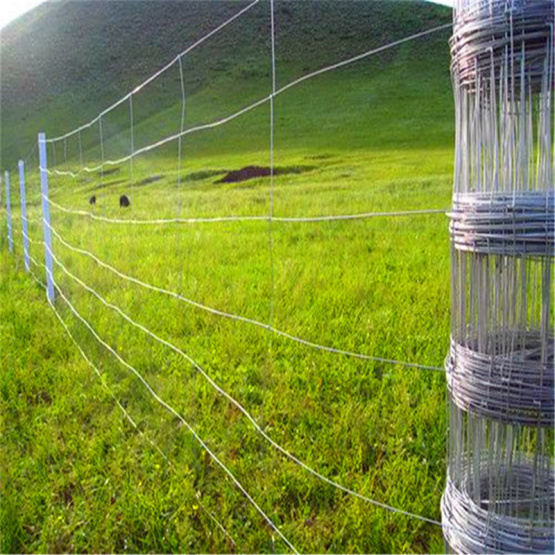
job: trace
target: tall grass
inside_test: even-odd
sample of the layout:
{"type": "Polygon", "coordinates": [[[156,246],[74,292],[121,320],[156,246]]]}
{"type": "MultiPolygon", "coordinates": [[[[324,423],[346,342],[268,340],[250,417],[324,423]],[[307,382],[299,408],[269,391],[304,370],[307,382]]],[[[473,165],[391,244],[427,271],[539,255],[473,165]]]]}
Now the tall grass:
{"type": "MultiPolygon", "coordinates": [[[[133,428],[59,325],[40,288],[22,270],[22,238],[17,234],[15,256],[10,256],[2,237],[0,287],[2,443],[2,551],[265,552],[286,550],[283,544],[178,421],[157,404],[137,379],[99,344],[59,297],[55,304],[77,340],[140,430],[133,428]],[[214,523],[214,517],[228,531],[233,541],[214,523]],[[152,444],[165,452],[170,466],[152,444]]],[[[441,214],[311,223],[269,223],[262,221],[141,226],[109,224],[52,209],[52,225],[70,244],[88,250],[122,272],[214,308],[264,322],[286,332],[320,344],[384,358],[441,367],[448,345],[449,269],[446,219],[441,214]]],[[[250,324],[220,317],[122,279],[54,239],[54,253],[66,267],[129,316],[192,357],[224,389],[241,402],[272,438],[319,472],[373,499],[437,520],[443,484],[445,433],[443,372],[357,359],[313,349],[250,324]]],[[[415,46],[306,83],[276,99],[275,162],[278,171],[274,179],[274,214],[292,217],[448,207],[451,184],[451,120],[449,84],[444,70],[417,56],[415,46]]],[[[299,550],[313,552],[436,552],[443,549],[439,527],[381,509],[342,493],[306,473],[267,444],[233,405],[216,392],[188,361],[130,324],[55,266],[55,278],[62,291],[108,343],[149,381],[158,394],[184,415],[299,550]]],[[[228,170],[269,163],[268,105],[224,127],[184,138],[179,180],[176,144],[135,160],[107,174],[51,179],[51,198],[66,207],[118,218],[208,217],[269,214],[270,180],[266,177],[230,184],[217,182],[228,170]],[[118,196],[130,195],[131,208],[119,209],[118,196]],[[98,204],[88,206],[94,193],[98,204]]],[[[187,125],[233,111],[264,90],[259,79],[238,82],[226,72],[209,89],[188,96],[187,125]]],[[[136,136],[144,144],[176,129],[179,105],[150,111],[157,97],[138,98],[136,136]]],[[[129,148],[129,126],[116,115],[106,139],[107,158],[129,148]]],[[[39,181],[30,167],[28,191],[31,237],[41,239],[39,181]]],[[[98,161],[98,145],[92,135],[85,151],[85,163],[98,161]]],[[[75,143],[65,164],[58,149],[57,166],[76,168],[75,143]]],[[[41,246],[32,244],[32,257],[43,260],[41,246]]],[[[430,58],[445,60],[445,46],[430,58]]],[[[15,209],[14,227],[21,224],[15,209]]]]}

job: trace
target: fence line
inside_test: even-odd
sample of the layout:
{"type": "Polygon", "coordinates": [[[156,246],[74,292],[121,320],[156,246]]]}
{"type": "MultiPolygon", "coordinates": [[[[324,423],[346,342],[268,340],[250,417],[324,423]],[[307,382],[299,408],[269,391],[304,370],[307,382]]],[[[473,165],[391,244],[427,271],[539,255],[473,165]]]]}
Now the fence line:
{"type": "Polygon", "coordinates": [[[47,140],[48,143],[53,143],[67,138],[92,126],[104,116],[130,98],[132,95],[137,93],[147,85],[173,66],[176,62],[231,23],[255,6],[261,0],[254,0],[251,3],[195,42],[179,54],[169,63],[152,75],[126,95],[106,109],[99,113],[94,119],[64,135],[52,138],[47,140]]]}
{"type": "Polygon", "coordinates": [[[327,72],[347,65],[405,43],[437,32],[451,26],[451,24],[446,24],[423,31],[371,50],[359,55],[327,67],[297,79],[275,91],[228,116],[212,122],[198,125],[159,140],[135,151],[131,154],[115,160],[107,160],[98,165],[91,168],[83,167],[76,172],[46,169],[49,174],[54,173],[61,176],[69,176],[75,178],[83,172],[92,173],[100,171],[106,166],[113,166],[125,163],[135,156],[149,152],[166,144],[193,133],[219,127],[235,119],[268,102],[272,103],[275,97],[307,80],[327,72]]]}
{"type": "Polygon", "coordinates": [[[238,480],[228,467],[223,463],[198,434],[185,418],[175,409],[160,397],[149,384],[137,369],[120,356],[112,347],[101,338],[92,326],[75,308],[55,281],[53,274],[49,269],[45,267],[48,274],[60,296],[64,301],[71,311],[87,328],[99,343],[105,347],[117,360],[137,377],[155,400],[178,419],[183,424],[212,459],[228,476],[235,485],[267,523],[279,536],[292,551],[297,554],[299,553],[278,527],[273,521],[256,502],[238,480]]]}
{"type": "Polygon", "coordinates": [[[129,281],[150,290],[170,296],[192,306],[219,316],[246,323],[265,329],[283,337],[312,348],[333,353],[347,356],[364,360],[399,365],[412,368],[445,372],[444,367],[439,367],[419,364],[372,356],[365,354],[343,350],[321,345],[304,339],[280,330],[268,324],[239,315],[219,310],[205,305],[174,292],[148,283],[123,273],[112,266],[101,260],[89,251],[73,246],[61,236],[53,226],[50,226],[51,231],[60,242],[69,249],[75,252],[88,257],[95,261],[98,265],[110,271],[122,279],[129,281]]]}
{"type": "Polygon", "coordinates": [[[328,72],[341,68],[371,56],[389,49],[406,43],[452,27],[452,23],[448,23],[431,28],[411,35],[379,47],[367,51],[358,55],[320,69],[305,75],[281,87],[276,93],[276,96],[300,84],[305,81],[328,72]]]}
{"type": "Polygon", "coordinates": [[[38,240],[34,239],[29,235],[23,231],[21,231],[21,233],[24,239],[26,240],[31,244],[37,245],[44,246],[45,244],[43,240],[38,240]]]}
{"type": "MultiPolygon", "coordinates": [[[[47,286],[45,282],[43,282],[31,269],[30,273],[37,283],[39,285],[44,289],[46,290],[47,286]]],[[[31,264],[35,266],[40,270],[41,266],[31,254],[29,258],[31,264]]]]}
{"type": "Polygon", "coordinates": [[[55,209],[68,214],[88,217],[94,220],[114,224],[147,225],[158,225],[184,223],[188,224],[195,223],[240,222],[254,221],[292,223],[312,223],[334,221],[344,221],[382,217],[398,217],[437,214],[448,214],[449,209],[420,209],[400,211],[378,212],[368,212],[356,214],[346,214],[300,217],[288,217],[268,215],[236,216],[228,216],[197,218],[180,218],[140,219],[129,219],[113,218],[96,215],[92,212],[67,208],[49,198],[47,200],[55,209]]]}
{"type": "Polygon", "coordinates": [[[248,420],[260,435],[277,450],[290,460],[314,476],[337,489],[354,496],[375,506],[389,511],[420,520],[424,522],[441,526],[441,522],[414,513],[408,512],[370,498],[351,489],[323,475],[302,461],[270,437],[261,427],[244,406],[214,381],[200,365],[189,355],[176,346],[156,334],[132,318],[116,305],[108,301],[94,289],[86,284],[69,270],[51,253],[54,260],[63,272],[94,296],[107,307],[115,311],[129,323],[157,341],[169,348],[182,357],[198,371],[218,393],[224,397],[238,409],[248,420]]]}
{"type": "Polygon", "coordinates": [[[266,96],[250,105],[224,118],[209,123],[198,125],[164,138],[156,142],[136,150],[132,155],[127,155],[115,160],[107,160],[98,165],[91,168],[85,167],[76,172],[55,170],[45,170],[50,174],[54,173],[60,176],[69,176],[76,179],[82,172],[93,173],[101,171],[106,166],[115,166],[129,161],[133,156],[137,156],[151,151],[164,145],[191,134],[204,130],[216,128],[229,122],[247,113],[270,100],[270,96],[266,96]]]}
{"type": "MultiPolygon", "coordinates": [[[[161,456],[172,470],[177,471],[176,467],[158,445],[140,429],[129,413],[121,403],[113,391],[109,386],[104,375],[86,354],[71,332],[68,325],[63,319],[53,303],[52,307],[57,318],[68,336],[86,362],[98,376],[102,385],[113,399],[125,417],[142,439],[148,442],[161,456]]],[[[201,501],[197,493],[196,498],[199,505],[231,542],[236,546],[236,542],[230,534],[213,513],[201,501]]],[[[34,279],[45,291],[47,287],[46,283],[39,279],[31,269],[30,273],[34,279]]],[[[31,263],[40,269],[41,265],[32,257],[29,257],[31,263]]]]}

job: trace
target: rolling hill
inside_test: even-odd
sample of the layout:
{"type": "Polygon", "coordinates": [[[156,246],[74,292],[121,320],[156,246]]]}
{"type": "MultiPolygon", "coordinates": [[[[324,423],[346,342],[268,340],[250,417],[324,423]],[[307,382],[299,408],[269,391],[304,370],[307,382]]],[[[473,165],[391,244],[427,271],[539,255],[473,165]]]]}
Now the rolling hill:
{"type": "MultiPolygon", "coordinates": [[[[133,88],[191,44],[241,9],[247,2],[206,2],[202,1],[62,0],[58,2],[46,2],[2,30],[0,46],[1,50],[0,113],[2,166],[12,165],[32,148],[39,129],[51,135],[66,131],[89,119],[133,88]]],[[[283,0],[276,3],[276,49],[278,85],[326,65],[425,29],[451,21],[451,12],[447,8],[419,1],[385,1],[283,0]]],[[[216,80],[233,80],[231,87],[247,82],[251,88],[268,83],[270,67],[269,48],[270,21],[268,3],[262,2],[186,57],[185,80],[188,95],[213,89],[216,80]]],[[[447,123],[451,120],[446,32],[404,48],[400,71],[408,78],[420,79],[416,72],[425,73],[423,86],[446,94],[447,103],[439,103],[437,119],[447,123]]],[[[179,102],[178,89],[155,84],[145,117],[179,102]]],[[[393,61],[393,56],[381,56],[382,65],[393,61]]]]}
{"type": "MultiPolygon", "coordinates": [[[[97,124],[81,134],[83,161],[74,138],[48,146],[49,168],[73,170],[119,156],[180,131],[182,106],[187,130],[236,114],[258,100],[260,105],[223,124],[196,132],[126,161],[76,175],[51,174],[50,183],[56,301],[49,306],[41,287],[24,271],[19,190],[12,186],[14,253],[8,251],[5,231],[0,234],[0,412],[0,467],[0,546],[3,552],[290,552],[289,548],[175,415],[184,418],[302,553],[439,553],[443,548],[439,506],[444,487],[447,427],[443,365],[449,342],[449,240],[444,213],[451,196],[454,129],[447,28],[292,86],[274,99],[273,179],[269,179],[271,56],[269,1],[264,0],[186,56],[152,84],[133,97],[133,135],[129,101],[102,118],[102,144],[97,124]],[[261,432],[337,485],[326,483],[269,443],[261,432]],[[139,376],[177,413],[169,413],[156,401],[139,376]],[[369,503],[370,499],[410,513],[400,514],[369,503]],[[244,182],[234,178],[248,167],[254,175],[244,182]],[[132,206],[119,208],[119,195],[128,194],[132,206]],[[346,494],[336,486],[342,484],[365,498],[346,494]],[[251,420],[224,393],[243,405],[251,420]]],[[[11,167],[34,146],[39,129],[51,137],[83,124],[247,4],[241,1],[63,1],[44,4],[2,31],[2,166],[11,167]]],[[[450,9],[418,1],[276,1],[276,88],[320,68],[450,21],[450,9]]],[[[43,218],[36,156],[27,166],[27,201],[32,269],[40,283],[44,278],[43,218]]],[[[6,211],[1,210],[0,229],[7,230],[6,211]]]]}

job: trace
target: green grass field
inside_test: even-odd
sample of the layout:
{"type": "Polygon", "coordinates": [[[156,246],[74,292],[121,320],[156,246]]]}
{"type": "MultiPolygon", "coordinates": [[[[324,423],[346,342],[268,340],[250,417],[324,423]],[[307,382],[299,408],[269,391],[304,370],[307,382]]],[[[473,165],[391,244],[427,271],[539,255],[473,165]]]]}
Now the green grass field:
{"type": "MultiPolygon", "coordinates": [[[[5,210],[2,214],[0,292],[1,372],[1,487],[0,522],[1,552],[287,552],[287,547],[177,419],[156,402],[137,377],[98,342],[58,295],[55,305],[74,338],[102,376],[87,364],[47,303],[44,292],[24,270],[16,173],[12,171],[15,253],[8,253],[5,210]],[[118,402],[137,425],[129,423],[118,402]]],[[[249,221],[147,225],[114,224],[60,211],[52,206],[52,227],[71,245],[89,251],[122,273],[221,311],[272,324],[277,329],[324,346],[440,368],[449,346],[449,246],[446,216],[438,214],[317,222],[249,221]]],[[[54,255],[71,272],[133,319],[190,356],[221,388],[243,404],[270,437],[318,472],[369,498],[439,521],[445,470],[446,410],[444,372],[354,358],[311,348],[251,324],[218,316],[121,278],[53,238],[54,255]]],[[[451,190],[453,125],[445,32],[311,80],[276,97],[274,216],[295,217],[448,208],[451,190]]],[[[142,375],[157,393],[186,419],[300,552],[442,552],[441,527],[382,509],[331,487],[291,462],[265,441],[238,409],[217,392],[188,360],[125,320],[55,265],[54,274],[58,287],[105,341],[142,375]]],[[[112,173],[50,178],[51,199],[60,205],[106,217],[144,219],[268,215],[270,208],[270,180],[264,177],[237,183],[216,183],[228,171],[250,165],[269,166],[269,104],[218,128],[184,137],[179,181],[176,142],[113,169],[112,173]],[[118,208],[120,194],[130,195],[131,208],[118,208]],[[93,193],[98,197],[94,208],[87,202],[93,193]]],[[[267,94],[267,75],[255,72],[250,80],[224,71],[207,88],[187,96],[187,127],[224,116],[267,94]]],[[[159,92],[146,90],[134,100],[136,149],[180,128],[180,104],[155,110],[159,92]]],[[[130,135],[124,108],[106,119],[105,156],[113,159],[128,152],[130,135]]],[[[31,239],[42,240],[39,184],[34,157],[29,162],[27,192],[31,239]]],[[[49,150],[49,167],[78,170],[76,141],[49,150]]],[[[94,131],[83,137],[85,165],[98,163],[100,147],[94,131]]],[[[179,100],[179,81],[174,74],[166,78],[174,98],[179,100]]],[[[42,245],[33,243],[30,254],[41,263],[45,257],[42,245]]],[[[293,64],[281,71],[282,84],[295,76],[293,64]]],[[[32,268],[44,280],[44,269],[32,268]]]]}

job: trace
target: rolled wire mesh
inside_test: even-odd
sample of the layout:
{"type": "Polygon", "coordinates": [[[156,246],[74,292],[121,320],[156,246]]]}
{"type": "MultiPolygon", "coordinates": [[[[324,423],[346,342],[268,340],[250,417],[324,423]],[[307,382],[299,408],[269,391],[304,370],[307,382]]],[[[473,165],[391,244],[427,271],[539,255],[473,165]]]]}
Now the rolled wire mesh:
{"type": "Polygon", "coordinates": [[[549,308],[552,297],[552,262],[549,258],[491,255],[461,251],[454,247],[452,257],[453,285],[453,299],[451,349],[446,363],[448,387],[453,401],[460,407],[477,415],[515,424],[553,426],[554,394],[553,360],[554,356],[553,337],[549,308]]]}
{"type": "Polygon", "coordinates": [[[454,246],[459,250],[477,253],[520,256],[547,255],[555,248],[555,219],[554,204],[555,198],[553,192],[527,191],[516,193],[506,193],[498,192],[494,195],[490,192],[456,194],[453,207],[449,215],[451,220],[450,228],[454,246]]]}
{"type": "Polygon", "coordinates": [[[551,453],[553,448],[552,436],[546,428],[515,425],[475,416],[451,403],[451,426],[459,432],[450,436],[450,462],[446,489],[442,501],[442,511],[444,530],[448,551],[458,553],[552,553],[555,547],[553,536],[553,508],[554,482],[551,453]]]}
{"type": "Polygon", "coordinates": [[[453,209],[449,215],[452,244],[452,297],[451,348],[446,363],[451,418],[447,483],[441,506],[447,550],[460,553],[525,552],[554,552],[553,451],[554,397],[553,258],[555,245],[553,172],[554,2],[550,0],[455,0],[454,33],[451,41],[453,81],[456,111],[456,143],[453,209]]]}

